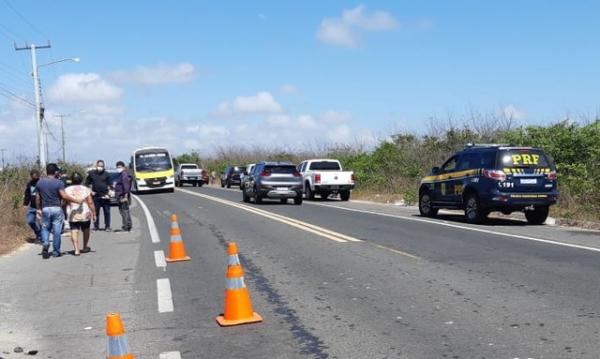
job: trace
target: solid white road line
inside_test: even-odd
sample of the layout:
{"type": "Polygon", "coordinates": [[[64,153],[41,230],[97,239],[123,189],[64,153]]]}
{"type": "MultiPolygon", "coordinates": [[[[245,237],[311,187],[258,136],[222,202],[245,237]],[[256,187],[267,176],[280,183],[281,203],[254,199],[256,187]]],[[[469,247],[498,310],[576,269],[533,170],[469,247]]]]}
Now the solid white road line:
{"type": "Polygon", "coordinates": [[[155,263],[157,267],[161,268],[162,267],[166,272],[166,267],[167,265],[164,253],[162,250],[156,250],[158,251],[154,251],[155,263]]]}
{"type": "Polygon", "coordinates": [[[132,195],[141,206],[145,214],[147,221],[150,234],[152,243],[159,243],[160,241],[160,237],[157,230],[155,223],[151,214],[148,208],[144,202],[137,196],[136,195],[132,195]]]}
{"type": "Polygon", "coordinates": [[[331,240],[344,243],[345,242],[362,242],[362,240],[336,232],[308,223],[263,210],[257,208],[216,197],[203,194],[183,189],[177,189],[178,191],[227,205],[277,221],[284,223],[288,225],[314,234],[331,240]]]}
{"type": "Polygon", "coordinates": [[[181,355],[179,351],[173,351],[171,352],[166,352],[159,354],[159,359],[181,359],[181,355]]]}
{"type": "Polygon", "coordinates": [[[438,221],[416,217],[410,217],[365,210],[361,210],[357,209],[325,204],[311,203],[312,205],[335,208],[336,209],[354,212],[363,213],[387,217],[400,219],[409,221],[422,222],[454,228],[477,232],[494,235],[514,238],[560,246],[596,252],[600,252],[600,248],[586,246],[575,244],[567,243],[551,240],[520,235],[477,228],[451,223],[444,221],[438,221]]]}
{"type": "Polygon", "coordinates": [[[163,278],[161,279],[157,279],[157,289],[158,305],[158,309],[159,313],[173,312],[174,308],[173,303],[170,282],[168,278],[163,278]]]}

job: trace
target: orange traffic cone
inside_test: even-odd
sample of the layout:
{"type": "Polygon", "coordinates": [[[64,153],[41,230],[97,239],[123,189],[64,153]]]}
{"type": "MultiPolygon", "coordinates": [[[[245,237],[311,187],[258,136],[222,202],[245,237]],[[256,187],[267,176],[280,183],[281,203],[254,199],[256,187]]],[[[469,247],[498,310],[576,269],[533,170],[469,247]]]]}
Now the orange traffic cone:
{"type": "Polygon", "coordinates": [[[187,261],[191,259],[186,253],[184,244],[181,236],[181,232],[177,221],[177,217],[174,213],[171,217],[170,243],[169,250],[169,255],[166,259],[167,262],[187,261]]]}
{"type": "Polygon", "coordinates": [[[226,286],[224,306],[225,306],[224,313],[216,318],[216,320],[220,326],[230,326],[260,322],[262,321],[262,317],[253,310],[249,292],[244,281],[244,273],[238,257],[237,245],[234,243],[229,243],[228,248],[229,257],[228,262],[226,286]]]}
{"type": "Polygon", "coordinates": [[[134,355],[130,352],[123,324],[119,313],[109,313],[106,317],[106,333],[108,338],[106,356],[107,359],[134,359],[134,355]]]}

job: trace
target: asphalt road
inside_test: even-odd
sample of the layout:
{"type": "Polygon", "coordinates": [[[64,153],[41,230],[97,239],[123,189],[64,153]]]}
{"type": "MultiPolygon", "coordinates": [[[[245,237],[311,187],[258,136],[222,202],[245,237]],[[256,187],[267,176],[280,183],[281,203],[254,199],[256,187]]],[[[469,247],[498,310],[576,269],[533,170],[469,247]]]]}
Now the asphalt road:
{"type": "MultiPolygon", "coordinates": [[[[140,205],[133,209],[137,228],[128,245],[104,244],[106,251],[119,249],[115,264],[106,254],[88,257],[118,272],[129,267],[127,283],[122,275],[103,279],[122,291],[108,302],[121,300],[126,310],[126,324],[134,351],[141,358],[157,358],[160,352],[176,351],[184,358],[598,358],[600,320],[600,234],[548,226],[530,227],[518,221],[496,220],[484,226],[469,226],[451,214],[438,220],[425,220],[404,209],[353,202],[320,201],[297,206],[275,202],[258,205],[242,203],[240,191],[184,187],[184,191],[140,196],[157,227],[159,236],[153,235],[140,205]],[[222,311],[226,261],[225,244],[230,241],[238,242],[255,311],[263,316],[264,323],[220,329],[213,318],[222,311]],[[155,259],[155,250],[168,253],[169,215],[177,213],[190,261],[163,265],[155,259]],[[169,280],[170,291],[157,305],[157,280],[169,280]]],[[[13,305],[7,312],[12,321],[21,311],[31,312],[20,321],[29,322],[37,307],[13,305]]],[[[32,255],[26,251],[0,260],[0,271],[19,259],[26,263],[32,255]]],[[[23,278],[27,265],[18,271],[12,271],[10,277],[0,273],[1,284],[12,285],[23,278]]],[[[14,303],[15,294],[1,293],[0,302],[14,303]]],[[[91,346],[104,339],[97,331],[89,340],[91,346]]],[[[6,325],[0,324],[0,347],[6,337],[6,325]]],[[[29,327],[23,324],[17,329],[21,339],[29,327]]],[[[49,269],[55,263],[63,258],[42,263],[49,269]]],[[[51,351],[52,345],[47,341],[43,347],[51,351]]],[[[33,257],[38,272],[40,260],[33,257]]],[[[80,289],[83,300],[87,289],[80,289]]],[[[47,294],[36,296],[38,302],[47,294]]]]}

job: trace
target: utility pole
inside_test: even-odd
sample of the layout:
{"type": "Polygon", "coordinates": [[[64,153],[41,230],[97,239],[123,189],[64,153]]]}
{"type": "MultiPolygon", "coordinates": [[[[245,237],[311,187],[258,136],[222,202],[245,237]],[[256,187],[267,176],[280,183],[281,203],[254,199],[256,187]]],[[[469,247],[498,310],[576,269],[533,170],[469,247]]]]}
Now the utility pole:
{"type": "Polygon", "coordinates": [[[61,140],[62,158],[62,162],[65,163],[66,163],[66,159],[65,140],[64,123],[64,119],[65,115],[61,114],[59,114],[55,116],[59,118],[60,118],[61,126],[61,140]]]}
{"type": "Polygon", "coordinates": [[[5,163],[4,152],[8,150],[5,149],[0,149],[1,154],[2,170],[6,169],[5,168],[5,163]]]}
{"type": "Polygon", "coordinates": [[[44,144],[44,139],[42,135],[44,115],[44,110],[40,101],[40,88],[39,84],[37,60],[36,53],[36,49],[47,49],[51,47],[50,43],[48,41],[47,45],[41,46],[37,46],[34,44],[25,44],[25,46],[21,47],[14,46],[16,51],[27,50],[31,50],[32,66],[32,74],[33,80],[36,111],[37,147],[38,145],[38,162],[40,167],[44,170],[47,162],[47,157],[45,149],[47,145],[44,144]]]}

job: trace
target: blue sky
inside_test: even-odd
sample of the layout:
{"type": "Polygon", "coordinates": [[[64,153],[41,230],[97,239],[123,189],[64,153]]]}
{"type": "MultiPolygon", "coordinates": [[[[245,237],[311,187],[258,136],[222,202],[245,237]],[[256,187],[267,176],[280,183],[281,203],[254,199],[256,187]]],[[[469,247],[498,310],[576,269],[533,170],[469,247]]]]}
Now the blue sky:
{"type": "MultiPolygon", "coordinates": [[[[33,98],[29,77],[30,61],[28,52],[14,52],[13,43],[52,41],[53,49],[39,51],[39,63],[72,56],[81,57],[80,63],[64,63],[42,68],[41,77],[48,114],[69,113],[67,137],[79,151],[68,151],[70,159],[85,161],[98,157],[120,158],[140,144],[163,144],[178,152],[196,148],[208,152],[222,144],[252,142],[273,146],[371,141],[394,130],[425,131],[425,121],[431,117],[444,119],[450,114],[459,119],[470,111],[514,115],[520,124],[546,123],[566,117],[596,116],[600,107],[600,66],[598,45],[600,3],[591,1],[394,1],[348,2],[337,1],[177,2],[105,1],[101,2],[0,0],[0,86],[28,99],[33,98]]],[[[0,147],[8,148],[12,156],[33,156],[23,139],[31,138],[29,145],[33,145],[33,110],[0,96],[0,147]]],[[[58,123],[49,117],[49,125],[56,133],[58,123]]],[[[57,153],[58,143],[50,140],[51,152],[57,153]]]]}

